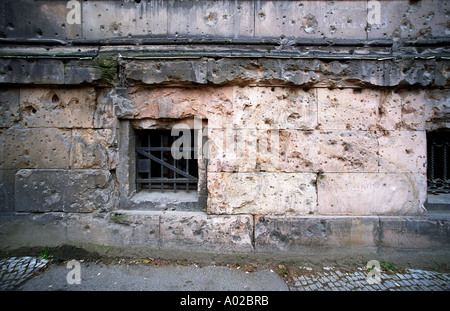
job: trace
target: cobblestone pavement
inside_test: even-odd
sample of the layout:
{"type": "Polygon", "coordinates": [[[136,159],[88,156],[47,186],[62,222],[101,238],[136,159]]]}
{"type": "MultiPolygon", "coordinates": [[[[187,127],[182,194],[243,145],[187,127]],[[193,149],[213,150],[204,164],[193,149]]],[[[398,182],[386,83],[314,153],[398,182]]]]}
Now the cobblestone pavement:
{"type": "Polygon", "coordinates": [[[42,269],[48,264],[49,260],[33,257],[10,257],[12,258],[0,259],[0,291],[12,290],[31,277],[37,272],[42,269]]]}
{"type": "Polygon", "coordinates": [[[291,291],[446,291],[450,290],[450,274],[424,270],[414,269],[407,269],[402,273],[386,272],[382,270],[377,275],[373,272],[369,275],[373,277],[368,279],[369,271],[362,268],[354,269],[357,271],[346,272],[334,267],[324,267],[321,269],[314,269],[307,267],[301,267],[301,271],[300,275],[293,277],[295,284],[289,286],[291,291]]]}
{"type": "MultiPolygon", "coordinates": [[[[291,277],[288,287],[290,291],[450,291],[450,274],[418,269],[408,269],[397,273],[378,270],[379,274],[372,273],[370,274],[376,277],[368,280],[368,275],[369,271],[361,267],[350,270],[345,270],[337,267],[310,268],[312,267],[301,267],[296,275],[291,277]]],[[[0,260],[0,290],[2,291],[15,289],[49,264],[49,260],[33,257],[12,257],[0,260]]]]}

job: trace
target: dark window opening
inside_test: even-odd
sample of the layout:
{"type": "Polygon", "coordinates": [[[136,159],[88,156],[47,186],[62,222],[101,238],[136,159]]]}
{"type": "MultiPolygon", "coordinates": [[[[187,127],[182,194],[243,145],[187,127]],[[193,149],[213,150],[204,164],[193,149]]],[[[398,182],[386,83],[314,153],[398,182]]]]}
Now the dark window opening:
{"type": "Polygon", "coordinates": [[[427,133],[427,146],[428,166],[427,170],[428,180],[428,192],[433,193],[450,193],[450,182],[449,175],[450,177],[449,152],[449,143],[450,131],[436,131],[427,133]]]}
{"type": "MultiPolygon", "coordinates": [[[[137,192],[144,189],[161,191],[168,190],[175,191],[182,190],[186,191],[193,190],[197,190],[198,178],[198,162],[194,155],[195,150],[194,145],[194,130],[190,130],[190,158],[183,157],[180,159],[174,159],[171,152],[171,148],[174,142],[182,136],[171,136],[171,130],[136,130],[136,186],[137,192]]],[[[181,145],[179,151],[187,150],[185,145],[181,145]]]]}

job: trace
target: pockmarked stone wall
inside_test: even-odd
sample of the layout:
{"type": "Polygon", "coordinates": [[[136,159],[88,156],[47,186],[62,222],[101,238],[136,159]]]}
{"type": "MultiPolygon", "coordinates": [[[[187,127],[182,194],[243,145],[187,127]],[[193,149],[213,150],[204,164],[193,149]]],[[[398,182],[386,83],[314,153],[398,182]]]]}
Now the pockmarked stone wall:
{"type": "Polygon", "coordinates": [[[131,254],[169,250],[236,253],[294,252],[300,254],[328,253],[346,255],[346,251],[379,254],[391,249],[444,249],[449,246],[448,219],[430,219],[424,206],[427,199],[427,131],[450,128],[449,1],[76,1],[20,1],[0,2],[0,217],[1,249],[69,244],[108,253],[112,247],[131,254]],[[177,123],[201,130],[198,190],[193,194],[144,194],[136,188],[136,131],[143,129],[170,129],[177,123]]]}

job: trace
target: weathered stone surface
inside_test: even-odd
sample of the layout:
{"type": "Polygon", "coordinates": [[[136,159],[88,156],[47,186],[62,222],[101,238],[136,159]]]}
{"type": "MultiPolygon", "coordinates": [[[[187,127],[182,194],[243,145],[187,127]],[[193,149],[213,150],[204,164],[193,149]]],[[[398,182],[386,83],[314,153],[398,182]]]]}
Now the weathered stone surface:
{"type": "Polygon", "coordinates": [[[15,208],[17,212],[46,212],[53,211],[76,212],[91,212],[95,210],[101,210],[108,211],[115,207],[118,201],[113,180],[109,171],[97,170],[19,170],[16,175],[15,194],[16,199],[15,208]]]}
{"type": "Polygon", "coordinates": [[[15,122],[19,121],[20,116],[19,113],[19,88],[0,88],[0,127],[8,127],[12,126],[15,122]]]}
{"type": "Polygon", "coordinates": [[[258,171],[279,172],[379,172],[379,157],[378,136],[372,131],[313,131],[291,130],[234,129],[208,129],[209,147],[209,154],[208,172],[253,172],[258,171]]]}
{"type": "Polygon", "coordinates": [[[207,177],[208,179],[208,212],[214,214],[241,214],[304,215],[315,211],[317,202],[316,190],[315,183],[317,174],[297,173],[215,173],[209,172],[207,177]]]}
{"type": "Polygon", "coordinates": [[[68,213],[66,218],[67,228],[67,239],[69,243],[80,244],[93,244],[103,246],[109,246],[125,248],[142,247],[147,247],[155,249],[159,249],[159,223],[160,213],[155,212],[125,211],[122,210],[106,214],[90,214],[68,213]]]}
{"type": "Polygon", "coordinates": [[[318,214],[323,215],[407,215],[418,214],[424,211],[423,206],[426,199],[427,189],[426,177],[425,174],[415,173],[372,173],[368,174],[352,173],[325,173],[319,175],[317,179],[318,203],[318,214]]]}
{"type": "Polygon", "coordinates": [[[16,170],[0,170],[0,212],[10,212],[14,211],[14,200],[15,202],[14,194],[15,174],[16,170]]]}
{"type": "Polygon", "coordinates": [[[307,217],[293,216],[289,217],[281,216],[257,216],[255,219],[255,250],[258,252],[298,252],[304,255],[311,253],[329,252],[347,252],[347,248],[351,248],[355,249],[364,248],[368,251],[374,250],[377,245],[378,217],[329,217],[311,216],[307,217]]]}
{"type": "Polygon", "coordinates": [[[253,218],[248,215],[207,215],[204,213],[184,212],[166,212],[161,215],[160,232],[161,244],[161,248],[166,249],[197,250],[211,251],[220,253],[227,252],[242,252],[244,253],[253,251],[252,241],[253,231],[253,218]]]}
{"type": "Polygon", "coordinates": [[[441,90],[433,90],[427,91],[424,96],[426,105],[425,112],[426,110],[426,117],[425,130],[434,130],[442,128],[450,128],[450,90],[446,89],[441,90]]]}
{"type": "Polygon", "coordinates": [[[404,218],[384,216],[386,217],[380,217],[381,241],[380,246],[390,250],[401,249],[416,249],[418,248],[423,250],[430,249],[448,249],[450,242],[448,233],[450,227],[450,223],[448,219],[439,219],[411,217],[402,217],[404,218]]]}
{"type": "Polygon", "coordinates": [[[68,85],[76,85],[88,83],[97,83],[102,77],[102,73],[100,68],[95,63],[95,61],[89,60],[68,60],[64,65],[64,83],[68,85]]]}
{"type": "Polygon", "coordinates": [[[426,160],[427,153],[426,148],[426,135],[425,131],[388,131],[380,134],[378,138],[379,146],[380,164],[380,172],[403,172],[426,173],[427,169],[426,160]]]}
{"type": "MultiPolygon", "coordinates": [[[[81,23],[77,23],[69,24],[67,20],[70,11],[67,7],[68,1],[60,2],[37,1],[31,0],[6,0],[0,2],[0,32],[3,38],[14,38],[57,39],[72,39],[81,38],[81,23]]],[[[82,15],[80,10],[77,14],[82,15]]]]}
{"type": "Polygon", "coordinates": [[[378,144],[376,135],[370,131],[297,131],[287,130],[285,131],[280,131],[280,168],[282,171],[297,172],[378,172],[378,144]]]}
{"type": "Polygon", "coordinates": [[[203,0],[195,3],[179,1],[168,2],[168,33],[177,36],[210,36],[225,37],[230,38],[253,37],[254,31],[254,3],[251,1],[217,1],[213,2],[203,0]]]}
{"type": "Polygon", "coordinates": [[[315,89],[305,90],[296,88],[264,87],[234,87],[233,117],[233,126],[236,128],[246,128],[257,129],[261,128],[274,129],[314,129],[317,124],[317,106],[315,89]]]}
{"type": "Polygon", "coordinates": [[[233,91],[232,87],[226,87],[218,89],[207,87],[208,88],[198,87],[194,88],[132,88],[128,94],[117,95],[113,90],[104,95],[100,101],[96,116],[96,124],[110,124],[113,117],[119,117],[127,119],[143,119],[147,118],[156,119],[193,119],[194,116],[208,120],[208,126],[214,128],[223,128],[231,119],[233,100],[233,91]]]}
{"type": "Polygon", "coordinates": [[[378,90],[365,89],[361,90],[355,89],[337,89],[317,88],[318,104],[318,117],[320,128],[327,130],[367,130],[376,128],[378,117],[378,110],[380,99],[380,94],[378,90]]]}
{"type": "Polygon", "coordinates": [[[77,169],[112,169],[116,168],[118,161],[118,152],[116,132],[114,129],[74,129],[72,132],[72,143],[70,151],[70,168],[77,169]]]}
{"type": "Polygon", "coordinates": [[[419,39],[433,37],[443,37],[448,36],[448,18],[446,14],[449,8],[449,3],[445,1],[434,0],[411,2],[412,1],[395,0],[393,1],[383,2],[379,1],[379,12],[375,12],[375,8],[370,11],[377,16],[368,19],[368,39],[392,38],[419,39]]]}
{"type": "Polygon", "coordinates": [[[385,70],[384,74],[386,78],[383,86],[413,85],[431,86],[435,79],[435,62],[432,60],[418,61],[413,57],[406,58],[401,58],[385,64],[385,70]]]}
{"type": "Polygon", "coordinates": [[[18,213],[12,214],[6,213],[1,215],[0,220],[0,235],[3,237],[0,240],[0,248],[5,251],[9,249],[12,250],[24,247],[31,247],[35,246],[42,247],[46,246],[48,247],[64,245],[66,241],[66,228],[65,215],[62,213],[18,213]]]}
{"type": "Polygon", "coordinates": [[[51,89],[45,88],[22,88],[20,92],[21,97],[20,104],[22,120],[23,125],[29,127],[36,127],[43,128],[47,127],[66,128],[88,128],[93,126],[93,118],[96,106],[95,99],[96,95],[93,88],[68,89],[64,88],[51,89]]]}
{"type": "Polygon", "coordinates": [[[174,62],[172,61],[143,61],[135,60],[130,62],[126,62],[124,66],[124,75],[129,83],[133,83],[134,80],[144,84],[160,84],[166,82],[172,84],[192,83],[205,84],[207,83],[207,62],[203,60],[201,61],[193,60],[195,61],[185,61],[183,60],[174,62]]]}
{"type": "MultiPolygon", "coordinates": [[[[91,1],[84,3],[82,7],[83,21],[82,25],[83,31],[83,37],[88,39],[122,37],[152,35],[167,35],[167,11],[168,2],[163,1],[153,1],[132,1],[126,2],[104,1],[91,1]]],[[[177,18],[176,22],[181,22],[177,18]]]]}
{"type": "Polygon", "coordinates": [[[64,84],[64,66],[62,61],[53,59],[37,59],[33,60],[21,59],[12,59],[0,58],[0,83],[32,84],[64,84]]]}
{"type": "Polygon", "coordinates": [[[12,127],[0,133],[0,147],[2,160],[0,164],[0,168],[6,169],[21,168],[69,168],[69,153],[71,142],[71,131],[51,128],[31,128],[27,129],[12,127]]]}
{"type": "Polygon", "coordinates": [[[292,38],[339,38],[366,39],[366,34],[365,28],[367,21],[367,6],[366,2],[358,1],[340,1],[328,3],[325,7],[320,1],[292,2],[293,1],[266,1],[259,2],[256,8],[255,25],[255,36],[270,37],[282,37],[288,40],[292,38]]]}

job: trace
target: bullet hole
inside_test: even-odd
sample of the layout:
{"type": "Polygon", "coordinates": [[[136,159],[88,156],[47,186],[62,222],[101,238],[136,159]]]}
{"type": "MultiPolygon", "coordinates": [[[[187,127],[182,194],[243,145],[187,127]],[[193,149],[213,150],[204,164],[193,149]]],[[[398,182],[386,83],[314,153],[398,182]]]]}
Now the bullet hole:
{"type": "Polygon", "coordinates": [[[100,25],[100,30],[103,31],[104,31],[105,28],[104,25],[100,25]]]}
{"type": "Polygon", "coordinates": [[[55,93],[52,97],[52,99],[51,99],[53,103],[58,103],[60,99],[59,98],[55,93]]]}
{"type": "Polygon", "coordinates": [[[9,30],[14,30],[14,25],[12,23],[8,23],[6,27],[8,31],[9,30]]]}
{"type": "Polygon", "coordinates": [[[310,14],[304,16],[302,20],[304,28],[304,31],[309,34],[313,34],[315,33],[318,26],[318,23],[314,15],[310,14]]]}
{"type": "Polygon", "coordinates": [[[209,14],[204,17],[204,19],[207,25],[212,26],[213,26],[217,23],[218,19],[217,13],[215,12],[209,12],[209,14]]]}
{"type": "Polygon", "coordinates": [[[329,30],[330,33],[333,34],[335,33],[337,29],[334,25],[330,25],[329,30]]]}
{"type": "Polygon", "coordinates": [[[39,37],[43,36],[43,31],[41,29],[37,29],[36,32],[36,33],[39,37]]]}
{"type": "Polygon", "coordinates": [[[141,0],[135,0],[136,3],[139,4],[141,3],[141,0]]]}
{"type": "Polygon", "coordinates": [[[259,19],[262,21],[264,21],[266,18],[266,16],[264,12],[260,12],[258,15],[259,19]]]}

